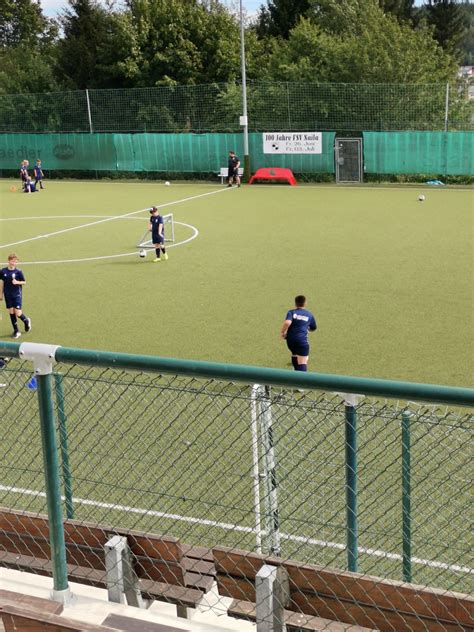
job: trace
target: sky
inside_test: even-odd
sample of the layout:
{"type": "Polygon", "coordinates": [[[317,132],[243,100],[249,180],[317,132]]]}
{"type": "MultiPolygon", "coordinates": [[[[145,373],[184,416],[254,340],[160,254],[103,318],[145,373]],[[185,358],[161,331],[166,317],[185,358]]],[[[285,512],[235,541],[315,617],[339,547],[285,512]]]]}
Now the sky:
{"type": "MultiPolygon", "coordinates": [[[[68,5],[67,0],[39,0],[43,9],[44,14],[50,17],[54,17],[63,9],[68,5]]],[[[248,14],[255,14],[262,4],[266,4],[266,0],[243,0],[243,7],[248,14]]],[[[415,4],[420,6],[423,2],[423,0],[416,0],[415,4]]],[[[229,4],[235,5],[236,1],[228,0],[229,4]]]]}

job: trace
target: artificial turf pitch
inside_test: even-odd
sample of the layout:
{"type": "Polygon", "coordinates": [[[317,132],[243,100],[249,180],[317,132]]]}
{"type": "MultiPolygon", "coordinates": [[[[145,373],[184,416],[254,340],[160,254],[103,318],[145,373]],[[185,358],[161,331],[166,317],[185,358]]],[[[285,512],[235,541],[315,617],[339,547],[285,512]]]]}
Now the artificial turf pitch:
{"type": "MultiPolygon", "coordinates": [[[[33,319],[33,331],[19,339],[75,347],[264,366],[290,368],[288,349],[277,335],[295,294],[305,293],[318,322],[318,331],[311,336],[310,371],[465,386],[472,384],[473,321],[472,226],[473,192],[467,189],[414,187],[256,186],[228,189],[212,184],[182,184],[46,181],[44,191],[28,195],[10,191],[13,181],[0,181],[0,259],[5,260],[10,251],[18,252],[27,281],[24,293],[24,312],[33,319]],[[144,260],[137,257],[136,244],[146,228],[149,215],[145,209],[156,203],[163,213],[174,212],[176,244],[169,248],[169,260],[156,264],[151,254],[144,260]],[[427,196],[424,202],[417,201],[421,191],[427,196]]],[[[0,337],[7,339],[11,333],[8,317],[4,309],[0,337]]]]}

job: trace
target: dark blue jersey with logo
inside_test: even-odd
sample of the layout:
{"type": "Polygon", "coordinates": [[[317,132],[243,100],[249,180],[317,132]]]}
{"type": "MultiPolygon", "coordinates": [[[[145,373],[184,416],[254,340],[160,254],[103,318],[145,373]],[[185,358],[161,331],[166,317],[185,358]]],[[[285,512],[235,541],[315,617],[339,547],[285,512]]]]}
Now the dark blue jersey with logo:
{"type": "Polygon", "coordinates": [[[39,165],[35,165],[34,170],[35,179],[37,180],[41,180],[43,176],[42,167],[39,165]]]}
{"type": "Polygon", "coordinates": [[[20,176],[22,181],[26,182],[28,177],[28,169],[26,166],[22,165],[20,169],[20,176]]]}
{"type": "Polygon", "coordinates": [[[162,236],[164,236],[164,221],[163,216],[159,215],[152,215],[150,218],[150,222],[153,236],[158,236],[159,234],[159,224],[163,225],[162,236]]]}
{"type": "Polygon", "coordinates": [[[3,290],[5,297],[12,298],[21,298],[22,292],[22,285],[15,285],[12,283],[13,279],[20,281],[26,281],[22,271],[16,268],[11,270],[7,267],[0,270],[0,278],[3,282],[3,290]]]}
{"type": "Polygon", "coordinates": [[[313,331],[316,330],[317,326],[315,318],[311,312],[302,308],[288,310],[285,320],[290,320],[291,322],[287,332],[287,340],[302,342],[307,342],[307,336],[309,330],[313,331]]]}

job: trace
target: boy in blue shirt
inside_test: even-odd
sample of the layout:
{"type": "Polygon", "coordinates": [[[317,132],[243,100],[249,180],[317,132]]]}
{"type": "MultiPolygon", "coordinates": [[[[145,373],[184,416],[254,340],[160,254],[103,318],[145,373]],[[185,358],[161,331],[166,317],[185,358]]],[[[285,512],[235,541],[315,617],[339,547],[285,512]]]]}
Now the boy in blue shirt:
{"type": "Polygon", "coordinates": [[[38,188],[38,183],[40,189],[44,189],[43,182],[42,182],[44,175],[42,169],[41,162],[42,161],[38,159],[36,162],[34,169],[35,183],[36,188],[38,188]]]}
{"type": "Polygon", "coordinates": [[[21,177],[22,186],[24,186],[27,181],[29,176],[28,172],[28,168],[29,164],[28,160],[23,160],[21,164],[20,171],[20,179],[21,177]]]}
{"type": "Polygon", "coordinates": [[[164,230],[164,219],[158,212],[157,207],[153,206],[150,210],[151,215],[150,220],[149,229],[152,233],[152,243],[155,248],[156,258],[152,261],[157,262],[161,262],[161,251],[163,254],[163,259],[168,260],[168,255],[166,252],[164,230]]]}
{"type": "Polygon", "coordinates": [[[7,266],[0,270],[0,301],[4,297],[7,310],[9,311],[11,321],[13,328],[13,332],[12,337],[15,339],[20,338],[21,334],[18,328],[17,317],[24,323],[25,332],[31,331],[31,319],[26,316],[22,311],[22,287],[26,282],[22,271],[17,268],[18,259],[17,254],[13,253],[8,256],[7,266]]]}
{"type": "Polygon", "coordinates": [[[295,296],[295,308],[288,311],[280,333],[281,338],[285,339],[291,354],[292,363],[295,370],[306,372],[309,358],[309,352],[308,331],[315,331],[317,327],[316,321],[314,315],[306,309],[306,297],[302,295],[295,296]]]}
{"type": "Polygon", "coordinates": [[[24,193],[28,193],[37,192],[37,189],[35,184],[32,180],[30,176],[26,176],[28,177],[24,183],[23,190],[24,193]]]}

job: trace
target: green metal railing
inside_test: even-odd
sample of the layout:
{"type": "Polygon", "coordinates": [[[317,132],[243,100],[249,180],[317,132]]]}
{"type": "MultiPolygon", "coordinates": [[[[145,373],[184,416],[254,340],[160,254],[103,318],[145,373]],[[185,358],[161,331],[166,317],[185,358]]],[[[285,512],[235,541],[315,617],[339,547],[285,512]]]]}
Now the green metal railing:
{"type": "Polygon", "coordinates": [[[2,371],[1,417],[10,421],[2,432],[0,506],[48,514],[55,592],[68,591],[63,518],[175,535],[192,546],[226,545],[359,572],[465,592],[472,588],[471,533],[468,514],[474,397],[474,389],[339,376],[28,344],[0,342],[0,356],[17,358],[2,371]],[[41,428],[41,448],[34,433],[38,414],[41,428]],[[34,372],[38,392],[25,387],[34,372]]]}

